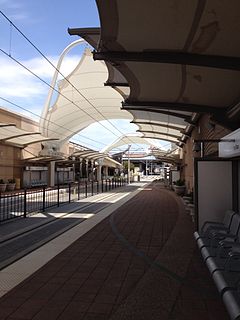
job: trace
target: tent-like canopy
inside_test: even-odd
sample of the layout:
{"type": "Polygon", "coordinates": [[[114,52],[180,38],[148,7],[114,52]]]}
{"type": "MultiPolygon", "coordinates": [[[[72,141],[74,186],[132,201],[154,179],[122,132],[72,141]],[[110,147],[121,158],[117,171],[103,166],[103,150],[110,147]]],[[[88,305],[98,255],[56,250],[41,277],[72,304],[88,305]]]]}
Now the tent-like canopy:
{"type": "Polygon", "coordinates": [[[135,134],[127,134],[120,137],[100,151],[105,153],[110,151],[116,148],[126,145],[137,144],[141,144],[152,145],[152,143],[148,140],[143,138],[142,134],[139,133],[135,134]]]}
{"type": "Polygon", "coordinates": [[[129,112],[121,110],[122,95],[109,87],[103,85],[108,76],[108,72],[105,63],[100,61],[94,62],[91,51],[88,47],[84,53],[79,63],[68,77],[59,83],[59,94],[53,106],[47,106],[46,112],[44,111],[42,116],[44,119],[41,123],[41,131],[49,137],[61,139],[63,141],[69,140],[72,136],[93,123],[108,119],[128,119],[132,120],[132,116],[129,112]]]}
{"type": "MultiPolygon", "coordinates": [[[[112,0],[111,2],[96,0],[99,12],[101,24],[101,32],[95,28],[91,35],[91,29],[85,29],[83,34],[81,29],[69,29],[70,34],[77,34],[88,39],[89,43],[95,47],[94,59],[106,61],[109,71],[107,84],[119,90],[128,90],[129,94],[124,96],[123,109],[130,111],[134,118],[134,123],[138,124],[138,119],[145,122],[156,121],[168,126],[184,125],[184,133],[180,140],[185,140],[199,116],[204,113],[210,114],[212,121],[232,130],[239,128],[240,120],[240,93],[239,89],[240,73],[240,43],[231,39],[238,36],[240,29],[239,18],[240,2],[236,0],[230,2],[226,0],[220,1],[215,0],[209,1],[183,0],[179,6],[177,1],[166,1],[112,0]],[[150,118],[149,113],[156,115],[150,118]]],[[[145,127],[144,132],[152,130],[145,127]]]]}
{"type": "Polygon", "coordinates": [[[81,151],[76,151],[72,153],[72,156],[76,156],[82,158],[91,160],[95,160],[107,158],[109,156],[106,154],[102,153],[92,150],[83,150],[81,151]]]}
{"type": "Polygon", "coordinates": [[[145,144],[150,146],[154,146],[155,148],[159,149],[159,143],[158,145],[156,141],[150,139],[146,139],[141,133],[135,133],[131,134],[127,134],[122,136],[117,139],[112,143],[107,146],[103,149],[102,148],[101,152],[105,153],[110,151],[116,148],[126,145],[130,145],[129,141],[131,141],[133,145],[134,144],[145,144]]]}
{"type": "MultiPolygon", "coordinates": [[[[183,139],[185,130],[181,130],[188,128],[192,118],[193,114],[192,112],[187,112],[179,111],[171,112],[168,110],[161,110],[154,106],[150,108],[139,108],[138,106],[130,107],[126,104],[126,100],[122,105],[122,109],[129,111],[133,119],[132,123],[134,123],[139,127],[139,131],[143,133],[142,137],[151,137],[149,138],[164,140],[177,143],[183,139]],[[165,131],[165,135],[158,136],[155,134],[147,135],[137,123],[143,119],[145,123],[145,131],[148,132],[152,130],[151,123],[153,119],[155,122],[162,123],[163,126],[167,127],[175,126],[178,131],[178,136],[174,141],[166,129],[165,131]]],[[[128,98],[130,94],[130,90],[129,83],[120,71],[112,64],[105,60],[108,72],[108,78],[105,84],[106,87],[110,87],[114,88],[117,92],[121,94],[122,100],[128,98]]],[[[73,35],[76,34],[84,38],[91,45],[96,48],[97,48],[100,37],[100,28],[92,28],[88,29],[69,29],[69,33],[73,35]]]]}
{"type": "MultiPolygon", "coordinates": [[[[156,158],[162,161],[173,163],[178,163],[180,159],[179,154],[179,148],[175,148],[167,151],[160,148],[158,144],[157,145],[156,140],[148,139],[144,137],[143,137],[141,133],[136,133],[134,134],[130,134],[124,135],[103,149],[102,152],[108,152],[116,148],[129,144],[129,138],[133,143],[138,144],[145,144],[150,146],[149,151],[149,153],[153,155],[156,158]]],[[[122,152],[125,153],[128,149],[124,151],[122,152]]],[[[169,141],[173,143],[175,142],[173,141],[169,141]]],[[[155,138],[158,139],[160,138],[155,138]]]]}
{"type": "Polygon", "coordinates": [[[17,128],[15,124],[9,123],[0,123],[0,143],[8,144],[22,148],[34,143],[48,141],[52,140],[56,140],[57,139],[47,138],[45,137],[38,132],[29,132],[19,128],[17,128]]]}

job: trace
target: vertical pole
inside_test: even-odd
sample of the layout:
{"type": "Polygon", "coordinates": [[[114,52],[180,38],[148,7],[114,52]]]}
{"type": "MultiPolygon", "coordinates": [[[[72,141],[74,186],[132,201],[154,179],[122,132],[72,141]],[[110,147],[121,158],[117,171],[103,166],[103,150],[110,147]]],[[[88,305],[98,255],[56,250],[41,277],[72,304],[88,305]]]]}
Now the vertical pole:
{"type": "Polygon", "coordinates": [[[45,191],[45,186],[43,186],[43,206],[42,211],[45,212],[46,204],[46,192],[45,194],[46,189],[45,191]]]}
{"type": "Polygon", "coordinates": [[[85,197],[86,199],[88,194],[87,191],[87,181],[85,181],[85,197]]]}
{"type": "Polygon", "coordinates": [[[79,176],[78,183],[78,200],[80,200],[80,178],[79,176]]]}
{"type": "Polygon", "coordinates": [[[88,159],[84,160],[86,161],[86,174],[87,182],[89,178],[88,165],[88,159]]]}
{"type": "Polygon", "coordinates": [[[99,192],[99,181],[97,179],[97,195],[99,192]]]}
{"type": "Polygon", "coordinates": [[[68,201],[70,204],[71,200],[71,183],[69,183],[68,187],[69,191],[68,189],[69,195],[69,201],[68,201]]]}
{"type": "Polygon", "coordinates": [[[55,183],[55,161],[51,161],[49,167],[49,186],[54,187],[55,183]]]}
{"type": "MultiPolygon", "coordinates": [[[[2,194],[0,191],[0,212],[3,212],[2,207],[2,194]]],[[[0,220],[1,222],[1,217],[0,220]]],[[[18,203],[19,203],[19,202],[18,201],[18,203]]]]}
{"type": "Polygon", "coordinates": [[[131,145],[129,145],[128,150],[128,184],[130,184],[130,149],[131,145]]]}
{"type": "Polygon", "coordinates": [[[91,189],[92,197],[94,193],[93,186],[93,181],[91,181],[91,189]]]}
{"type": "Polygon", "coordinates": [[[102,177],[101,173],[102,167],[103,166],[99,164],[97,167],[97,180],[100,181],[101,181],[102,177]]]}
{"type": "Polygon", "coordinates": [[[60,204],[60,186],[58,183],[57,190],[57,205],[59,208],[60,204]]]}
{"type": "Polygon", "coordinates": [[[25,187],[24,192],[24,218],[26,218],[27,214],[27,191],[25,187]]]}
{"type": "Polygon", "coordinates": [[[200,154],[201,158],[204,158],[204,148],[205,146],[203,140],[201,143],[201,148],[200,146],[201,152],[201,156],[200,154]]]}
{"type": "Polygon", "coordinates": [[[103,180],[101,180],[102,184],[102,194],[104,191],[103,180]]]}

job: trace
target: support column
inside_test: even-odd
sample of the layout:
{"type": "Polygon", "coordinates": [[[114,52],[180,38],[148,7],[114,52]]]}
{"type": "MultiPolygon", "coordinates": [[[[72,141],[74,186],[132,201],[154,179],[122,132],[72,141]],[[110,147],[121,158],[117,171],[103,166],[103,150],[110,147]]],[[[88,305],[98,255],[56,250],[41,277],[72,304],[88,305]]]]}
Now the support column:
{"type": "Polygon", "coordinates": [[[102,169],[102,165],[98,165],[97,168],[97,180],[100,181],[102,180],[101,173],[102,169]]]}
{"type": "Polygon", "coordinates": [[[90,180],[94,181],[92,180],[94,180],[94,171],[93,173],[94,165],[94,160],[91,160],[91,169],[90,180]]]}
{"type": "Polygon", "coordinates": [[[88,170],[88,161],[90,160],[87,159],[85,160],[86,164],[86,176],[88,182],[89,173],[88,170]]]}
{"type": "Polygon", "coordinates": [[[50,187],[54,187],[55,185],[55,161],[51,161],[49,165],[49,185],[50,187]]]}
{"type": "Polygon", "coordinates": [[[104,177],[107,178],[108,176],[108,166],[104,166],[104,177]]]}
{"type": "Polygon", "coordinates": [[[128,184],[130,184],[130,147],[129,145],[128,154],[128,175],[127,173],[128,179],[128,184]]]}
{"type": "Polygon", "coordinates": [[[80,178],[83,177],[82,167],[82,163],[83,159],[81,158],[79,158],[79,174],[80,172],[79,176],[80,178]]]}

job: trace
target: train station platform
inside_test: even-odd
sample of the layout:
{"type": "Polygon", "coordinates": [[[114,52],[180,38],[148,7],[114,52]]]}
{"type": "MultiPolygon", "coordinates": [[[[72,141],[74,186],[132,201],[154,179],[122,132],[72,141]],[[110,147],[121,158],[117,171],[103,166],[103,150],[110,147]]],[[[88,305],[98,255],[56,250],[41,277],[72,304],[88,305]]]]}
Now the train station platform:
{"type": "MultiPolygon", "coordinates": [[[[148,181],[126,186],[115,191],[114,198],[105,199],[105,204],[94,214],[87,212],[82,221],[17,261],[0,270],[0,319],[16,320],[21,319],[48,319],[119,320],[141,319],[195,320],[201,319],[210,320],[225,320],[229,318],[207,270],[200,257],[193,238],[194,227],[190,217],[185,211],[182,199],[166,188],[159,182],[148,181]]],[[[74,207],[72,218],[85,211],[74,207]]],[[[23,224],[21,219],[15,223],[23,224]]],[[[65,206],[66,213],[69,208],[65,206]]]]}

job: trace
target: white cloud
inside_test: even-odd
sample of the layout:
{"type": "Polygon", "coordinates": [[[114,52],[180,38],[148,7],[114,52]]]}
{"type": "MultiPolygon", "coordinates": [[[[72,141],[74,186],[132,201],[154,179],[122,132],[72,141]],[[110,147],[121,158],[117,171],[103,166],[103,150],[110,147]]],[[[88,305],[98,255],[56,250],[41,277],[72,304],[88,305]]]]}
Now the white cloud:
{"type": "MultiPolygon", "coordinates": [[[[0,64],[1,68],[0,77],[0,106],[24,115],[38,122],[49,90],[49,87],[43,83],[23,68],[8,58],[0,56],[0,64]],[[12,103],[8,103],[1,99],[1,97],[10,101],[12,103]]],[[[22,64],[27,66],[31,70],[50,84],[54,71],[53,67],[43,58],[34,58],[29,60],[21,61],[22,64]]],[[[65,59],[63,66],[64,75],[70,73],[79,61],[79,57],[74,56],[70,56],[65,59]]],[[[51,62],[55,65],[57,64],[57,57],[48,57],[51,62]]]]}
{"type": "MultiPolygon", "coordinates": [[[[1,72],[0,75],[0,96],[2,96],[9,99],[18,97],[21,98],[25,98],[29,100],[33,99],[38,99],[46,97],[49,87],[40,80],[26,70],[22,67],[13,61],[6,57],[0,57],[1,72]]],[[[50,84],[54,72],[54,68],[43,58],[35,58],[20,62],[24,65],[39,77],[45,81],[50,84]]],[[[74,67],[79,60],[79,57],[74,56],[66,57],[63,67],[63,73],[67,74],[72,71],[74,67]]],[[[53,62],[56,66],[57,57],[49,57],[49,60],[53,62]]]]}
{"type": "Polygon", "coordinates": [[[20,2],[22,1],[16,0],[10,0],[12,1],[6,0],[0,0],[0,5],[3,10],[8,12],[8,18],[14,22],[18,21],[23,20],[27,21],[29,17],[26,10],[23,7],[23,3],[20,2]]]}
{"type": "MultiPolygon", "coordinates": [[[[0,64],[1,68],[0,79],[0,96],[9,100],[40,116],[50,87],[47,86],[23,68],[7,57],[0,56],[0,64]]],[[[73,137],[74,140],[77,139],[78,143],[97,149],[102,149],[106,145],[112,142],[123,134],[135,132],[137,126],[126,120],[112,120],[108,121],[102,121],[103,126],[98,123],[93,124],[81,132],[81,135],[94,140],[94,141],[77,136],[73,137]],[[110,122],[114,124],[115,128],[110,124],[110,122]],[[111,133],[115,131],[115,135],[111,133]]],[[[47,82],[50,83],[55,70],[43,57],[36,57],[28,60],[22,61],[20,62],[47,82]]],[[[65,59],[61,72],[66,76],[71,72],[79,61],[79,56],[68,56],[65,59]]],[[[0,100],[0,105],[21,113],[38,121],[40,119],[24,110],[12,106],[0,100]]],[[[58,56],[47,57],[55,65],[57,65],[58,56]]]]}

